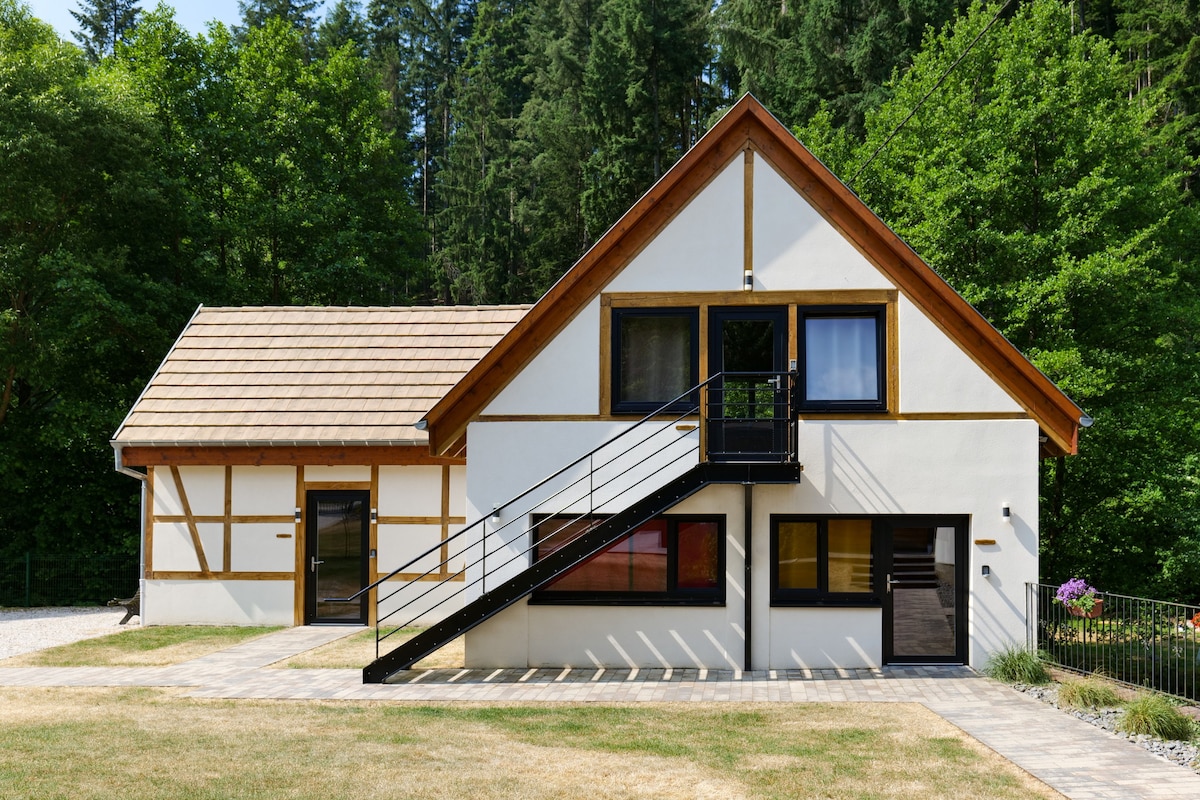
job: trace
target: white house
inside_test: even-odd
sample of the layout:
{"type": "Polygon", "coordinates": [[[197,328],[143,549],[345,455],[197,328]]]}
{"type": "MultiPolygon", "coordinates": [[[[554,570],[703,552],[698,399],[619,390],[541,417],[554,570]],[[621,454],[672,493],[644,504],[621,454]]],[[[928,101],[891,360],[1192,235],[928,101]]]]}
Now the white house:
{"type": "Polygon", "coordinates": [[[431,589],[423,608],[440,602],[439,615],[462,604],[453,591],[463,580],[440,556],[441,544],[464,524],[464,455],[451,449],[430,456],[425,434],[413,425],[524,313],[525,307],[431,308],[202,308],[198,310],[114,436],[117,468],[143,481],[142,624],[265,624],[374,623],[379,596],[412,581],[431,589]],[[403,564],[407,566],[378,589],[351,603],[329,603],[325,599],[346,597],[403,564]]]}
{"type": "Polygon", "coordinates": [[[476,522],[447,544],[450,557],[465,565],[464,608],[366,669],[365,680],[380,680],[465,630],[468,667],[700,667],[730,669],[851,668],[900,663],[983,663],[991,651],[1025,636],[1025,584],[1038,578],[1038,458],[1075,452],[1085,416],[751,97],[740,102],[432,407],[424,420],[433,458],[456,452],[469,440],[464,517],[476,522]]]}

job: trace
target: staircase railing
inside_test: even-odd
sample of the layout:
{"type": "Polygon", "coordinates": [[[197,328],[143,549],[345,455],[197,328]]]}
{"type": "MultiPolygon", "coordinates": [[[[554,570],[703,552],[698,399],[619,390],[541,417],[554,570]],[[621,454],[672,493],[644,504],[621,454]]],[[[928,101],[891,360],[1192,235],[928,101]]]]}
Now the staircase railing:
{"type": "Polygon", "coordinates": [[[729,456],[750,456],[749,461],[796,462],[795,423],[791,400],[796,376],[788,373],[720,373],[691,388],[493,510],[346,598],[327,598],[326,602],[351,602],[376,589],[376,659],[384,641],[415,624],[457,597],[477,588],[479,595],[527,567],[536,548],[534,515],[541,519],[552,517],[563,527],[623,508],[705,459],[700,436],[724,436],[721,425],[736,426],[749,422],[780,426],[787,432],[783,439],[771,438],[773,449],[763,453],[711,453],[721,461],[739,461],[729,456]],[[734,378],[772,382],[781,399],[747,404],[744,390],[735,395],[724,381],[734,378]],[[440,552],[440,561],[388,591],[386,583],[400,574],[415,572],[416,565],[440,552]],[[725,417],[724,410],[734,400],[739,403],[737,416],[725,417]],[[441,595],[430,602],[425,599],[440,589],[441,595]],[[751,415],[743,412],[744,407],[757,409],[751,415]]]}

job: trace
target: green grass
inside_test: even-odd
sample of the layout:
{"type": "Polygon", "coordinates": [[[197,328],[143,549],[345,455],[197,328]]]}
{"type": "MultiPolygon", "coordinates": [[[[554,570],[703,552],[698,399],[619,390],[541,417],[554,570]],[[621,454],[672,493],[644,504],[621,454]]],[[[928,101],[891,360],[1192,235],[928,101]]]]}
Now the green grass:
{"type": "Polygon", "coordinates": [[[88,639],[11,658],[0,662],[5,666],[36,666],[59,667],[94,666],[166,666],[196,658],[281,629],[275,627],[206,626],[151,626],[131,628],[106,636],[88,639]]]}
{"type": "Polygon", "coordinates": [[[338,798],[342,800],[405,798],[495,800],[594,800],[598,798],[913,798],[1010,799],[1059,796],[920,705],[883,703],[775,704],[649,704],[429,705],[334,701],[294,702],[193,700],[159,689],[13,689],[0,689],[0,798],[12,799],[248,800],[252,798],[338,798]]]}
{"type": "Polygon", "coordinates": [[[1190,741],[1195,735],[1195,727],[1192,721],[1181,713],[1175,705],[1165,696],[1157,694],[1144,694],[1127,703],[1125,709],[1118,722],[1118,730],[1133,735],[1141,734],[1154,736],[1160,739],[1190,741]]]}
{"type": "Polygon", "coordinates": [[[1120,706],[1121,701],[1115,689],[1109,684],[1101,679],[1093,677],[1082,679],[1065,681],[1059,686],[1058,699],[1060,705],[1078,709],[1089,709],[1112,708],[1120,706]]]}
{"type": "Polygon", "coordinates": [[[1043,684],[1050,682],[1050,675],[1046,667],[1044,656],[1038,652],[1033,652],[1017,644],[1011,644],[993,654],[984,670],[985,674],[1006,683],[1043,684]]]}

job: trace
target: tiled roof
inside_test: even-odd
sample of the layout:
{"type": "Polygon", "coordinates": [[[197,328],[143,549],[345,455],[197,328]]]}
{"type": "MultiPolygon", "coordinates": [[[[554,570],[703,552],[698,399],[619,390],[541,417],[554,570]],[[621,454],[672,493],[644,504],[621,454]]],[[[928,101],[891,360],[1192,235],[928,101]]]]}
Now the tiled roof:
{"type": "Polygon", "coordinates": [[[413,426],[526,312],[526,306],[320,308],[293,307],[201,308],[194,316],[113,438],[117,445],[356,444],[425,444],[427,436],[413,426]]]}

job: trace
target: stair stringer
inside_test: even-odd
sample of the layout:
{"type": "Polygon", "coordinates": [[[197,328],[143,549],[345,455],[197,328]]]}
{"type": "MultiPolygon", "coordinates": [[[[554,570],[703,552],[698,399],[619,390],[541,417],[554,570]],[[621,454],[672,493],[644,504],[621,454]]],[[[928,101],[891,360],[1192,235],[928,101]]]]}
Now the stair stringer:
{"type": "Polygon", "coordinates": [[[377,659],[363,669],[363,683],[381,683],[395,673],[405,669],[510,606],[637,528],[712,483],[794,483],[800,480],[801,468],[799,464],[738,464],[705,462],[696,466],[624,509],[603,520],[593,528],[511,578],[377,659]]]}

